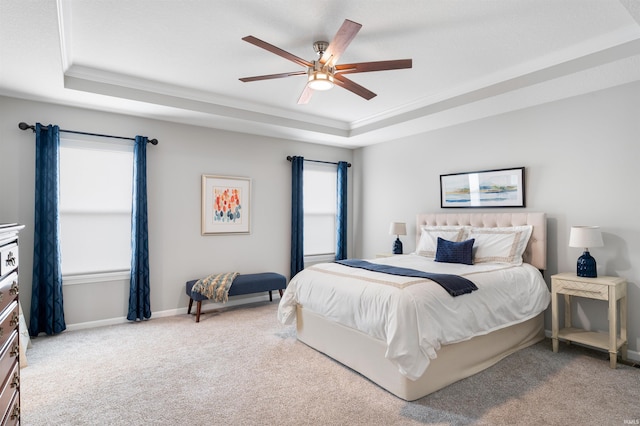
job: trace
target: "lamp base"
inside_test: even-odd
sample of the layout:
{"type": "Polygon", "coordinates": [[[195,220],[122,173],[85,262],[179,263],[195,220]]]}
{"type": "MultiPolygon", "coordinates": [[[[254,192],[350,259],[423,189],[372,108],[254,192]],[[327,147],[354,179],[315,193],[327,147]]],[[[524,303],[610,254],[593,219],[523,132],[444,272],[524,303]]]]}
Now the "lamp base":
{"type": "Polygon", "coordinates": [[[403,254],[403,245],[400,239],[398,237],[394,242],[392,254],[403,254]]]}
{"type": "Polygon", "coordinates": [[[588,250],[585,250],[583,254],[578,258],[577,263],[577,276],[582,277],[596,278],[597,276],[596,260],[591,256],[588,250]]]}

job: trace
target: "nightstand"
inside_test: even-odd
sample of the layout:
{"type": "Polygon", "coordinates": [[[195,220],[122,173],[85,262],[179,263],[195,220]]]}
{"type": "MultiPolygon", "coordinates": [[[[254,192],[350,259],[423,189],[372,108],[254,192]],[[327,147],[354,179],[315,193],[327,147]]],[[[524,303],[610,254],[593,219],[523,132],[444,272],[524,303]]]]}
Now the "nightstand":
{"type": "Polygon", "coordinates": [[[627,331],[626,327],[627,313],[627,284],[625,278],[604,276],[595,278],[579,277],[572,273],[561,273],[552,276],[552,338],[553,352],[558,352],[558,339],[579,343],[598,348],[608,350],[610,357],[610,368],[616,368],[618,349],[623,360],[627,360],[627,331]],[[609,333],[594,332],[572,327],[571,322],[571,300],[572,296],[608,301],[608,311],[609,333]],[[558,306],[558,298],[560,294],[564,295],[564,306],[565,310],[564,327],[559,329],[558,306]],[[618,337],[618,301],[619,300],[620,334],[618,337]]]}
{"type": "Polygon", "coordinates": [[[395,256],[393,253],[378,253],[374,256],[377,258],[383,258],[395,256]]]}

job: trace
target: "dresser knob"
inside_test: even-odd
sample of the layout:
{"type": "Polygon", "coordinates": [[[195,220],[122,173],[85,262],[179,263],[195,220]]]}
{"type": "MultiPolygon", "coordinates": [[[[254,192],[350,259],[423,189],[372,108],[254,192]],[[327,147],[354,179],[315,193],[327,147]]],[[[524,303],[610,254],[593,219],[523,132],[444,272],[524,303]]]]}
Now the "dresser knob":
{"type": "Polygon", "coordinates": [[[18,313],[14,312],[13,311],[12,318],[10,321],[10,326],[13,327],[17,325],[19,321],[19,317],[18,313]]]}
{"type": "Polygon", "coordinates": [[[16,295],[19,293],[19,289],[17,280],[14,280],[11,286],[9,293],[12,295],[16,295]]]}
{"type": "Polygon", "coordinates": [[[9,251],[7,257],[6,262],[5,260],[6,265],[4,266],[15,266],[16,262],[16,259],[14,254],[12,253],[14,252],[9,251]]]}
{"type": "Polygon", "coordinates": [[[18,389],[20,384],[20,378],[18,372],[14,373],[10,386],[13,388],[14,388],[18,389]]]}
{"type": "Polygon", "coordinates": [[[14,406],[10,416],[11,420],[19,420],[20,418],[20,406],[16,404],[14,406]]]}
{"type": "Polygon", "coordinates": [[[10,352],[10,356],[13,357],[18,357],[19,355],[19,344],[15,344],[12,348],[10,352]]]}

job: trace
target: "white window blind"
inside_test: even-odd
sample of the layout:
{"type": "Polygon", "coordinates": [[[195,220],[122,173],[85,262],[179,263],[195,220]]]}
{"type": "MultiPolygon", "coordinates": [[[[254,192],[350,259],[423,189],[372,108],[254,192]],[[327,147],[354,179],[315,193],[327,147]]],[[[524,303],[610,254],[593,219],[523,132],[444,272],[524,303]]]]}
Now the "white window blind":
{"type": "Polygon", "coordinates": [[[133,144],[127,141],[94,139],[86,140],[74,134],[73,139],[61,137],[60,160],[60,235],[62,270],[63,276],[70,276],[125,271],[130,270],[131,252],[131,216],[133,161],[133,144]]]}
{"type": "Polygon", "coordinates": [[[303,179],[304,237],[304,256],[311,256],[335,254],[336,246],[336,219],[337,197],[337,169],[336,165],[308,162],[304,164],[303,179]]]}

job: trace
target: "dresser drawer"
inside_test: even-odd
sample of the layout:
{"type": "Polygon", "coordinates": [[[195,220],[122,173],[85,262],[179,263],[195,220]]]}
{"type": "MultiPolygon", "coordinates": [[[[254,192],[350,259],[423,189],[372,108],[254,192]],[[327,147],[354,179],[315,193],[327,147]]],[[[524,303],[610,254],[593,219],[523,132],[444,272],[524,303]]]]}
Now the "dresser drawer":
{"type": "Polygon", "coordinates": [[[17,272],[13,272],[0,281],[0,312],[13,301],[16,300],[18,293],[19,289],[18,284],[18,276],[17,272]]]}
{"type": "Polygon", "coordinates": [[[4,378],[13,370],[14,364],[18,362],[19,356],[19,342],[18,337],[19,335],[17,330],[14,330],[7,342],[6,341],[0,353],[0,378],[4,378]]]}
{"type": "Polygon", "coordinates": [[[603,300],[608,300],[608,286],[597,283],[579,282],[569,280],[557,279],[553,279],[553,288],[557,293],[603,300]]]}
{"type": "Polygon", "coordinates": [[[2,426],[12,426],[20,424],[20,402],[19,393],[17,392],[13,394],[13,398],[8,408],[3,421],[2,426]]]}
{"type": "Polygon", "coordinates": [[[18,243],[11,243],[4,246],[0,247],[0,276],[3,276],[10,272],[18,267],[18,243]]]}
{"type": "Polygon", "coordinates": [[[17,395],[19,388],[19,364],[15,361],[13,368],[7,376],[0,391],[0,407],[6,407],[2,417],[5,421],[2,425],[17,423],[11,421],[11,415],[14,414],[18,400],[17,395]],[[12,402],[13,399],[17,400],[13,405],[12,402]]]}
{"type": "Polygon", "coordinates": [[[14,300],[10,306],[6,309],[0,313],[0,348],[11,336],[11,332],[18,329],[19,315],[19,309],[17,301],[14,300]]]}

